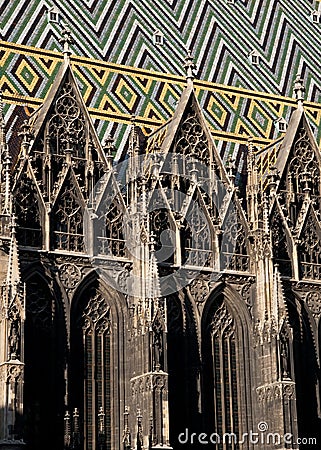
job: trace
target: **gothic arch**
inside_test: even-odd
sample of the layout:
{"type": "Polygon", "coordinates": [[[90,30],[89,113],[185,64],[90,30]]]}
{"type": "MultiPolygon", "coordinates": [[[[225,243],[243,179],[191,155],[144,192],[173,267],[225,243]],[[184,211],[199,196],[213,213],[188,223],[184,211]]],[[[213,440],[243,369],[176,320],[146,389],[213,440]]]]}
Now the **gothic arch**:
{"type": "Polygon", "coordinates": [[[54,250],[60,250],[76,252],[85,252],[84,233],[84,215],[85,203],[78,183],[72,169],[69,169],[58,193],[51,211],[51,248],[54,250]]]}
{"type": "Polygon", "coordinates": [[[196,187],[187,204],[186,208],[182,210],[182,223],[185,225],[181,228],[182,258],[182,263],[187,266],[209,267],[213,267],[214,263],[214,259],[217,255],[214,254],[215,238],[214,228],[208,211],[201,194],[200,190],[196,187]]]}
{"type": "Polygon", "coordinates": [[[319,432],[319,436],[315,436],[315,430],[321,430],[321,420],[318,416],[318,405],[317,398],[319,394],[320,372],[316,347],[316,336],[313,331],[313,319],[305,304],[297,295],[290,291],[287,291],[287,303],[290,324],[293,329],[293,350],[294,372],[296,387],[296,399],[298,418],[298,430],[300,438],[309,437],[311,438],[316,437],[318,442],[321,437],[319,432]]]}
{"type": "Polygon", "coordinates": [[[107,278],[101,273],[92,272],[77,289],[72,300],[70,315],[70,344],[69,367],[69,403],[68,407],[71,411],[78,408],[80,418],[80,429],[79,438],[82,443],[81,448],[85,450],[95,450],[99,442],[105,450],[116,449],[121,441],[120,430],[122,430],[122,412],[118,406],[124,402],[124,363],[125,359],[124,350],[124,337],[126,317],[124,298],[110,287],[107,278]]]}
{"type": "MultiPolygon", "coordinates": [[[[204,423],[205,429],[210,433],[216,432],[220,435],[230,432],[240,436],[252,427],[252,390],[253,382],[249,365],[253,360],[251,353],[250,317],[242,298],[229,286],[222,284],[211,293],[206,302],[202,316],[202,357],[203,369],[202,392],[204,423]]],[[[231,448],[238,448],[233,444],[231,448]]]]}
{"type": "Polygon", "coordinates": [[[244,214],[237,198],[233,196],[223,220],[221,243],[220,266],[221,270],[251,272],[250,257],[250,244],[248,238],[248,229],[244,214]]]}
{"type": "Polygon", "coordinates": [[[178,442],[178,435],[187,428],[195,432],[201,432],[200,413],[200,388],[199,384],[201,369],[201,365],[198,341],[198,329],[195,317],[195,309],[190,299],[187,294],[183,291],[170,295],[167,300],[168,336],[167,343],[168,355],[169,390],[170,438],[171,445],[175,448],[182,448],[186,447],[178,442]]]}
{"type": "Polygon", "coordinates": [[[45,212],[43,203],[39,194],[39,189],[31,173],[28,163],[24,167],[22,173],[14,190],[14,205],[17,223],[17,238],[20,245],[28,247],[41,248],[43,243],[45,216],[45,212]]]}
{"type": "Polygon", "coordinates": [[[66,337],[63,307],[61,300],[50,287],[50,281],[44,274],[43,269],[34,266],[25,273],[24,279],[26,283],[26,312],[24,348],[25,375],[24,390],[25,425],[26,441],[29,449],[38,450],[45,448],[53,450],[62,445],[63,429],[64,368],[66,349],[66,337]]]}

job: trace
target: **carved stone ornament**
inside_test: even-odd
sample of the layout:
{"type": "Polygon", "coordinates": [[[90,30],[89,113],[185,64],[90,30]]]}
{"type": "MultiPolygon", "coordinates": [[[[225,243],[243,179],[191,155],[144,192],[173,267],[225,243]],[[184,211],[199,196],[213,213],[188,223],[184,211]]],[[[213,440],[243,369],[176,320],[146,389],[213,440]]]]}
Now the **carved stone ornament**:
{"type": "Polygon", "coordinates": [[[59,277],[63,285],[66,289],[74,289],[80,280],[81,278],[81,274],[79,268],[75,265],[70,263],[66,263],[59,266],[59,272],[58,270],[59,277]]]}
{"type": "Polygon", "coordinates": [[[200,278],[193,280],[189,287],[190,293],[193,297],[197,303],[203,303],[206,299],[210,293],[210,282],[207,280],[203,278],[200,278]]]}
{"type": "Polygon", "coordinates": [[[260,403],[265,402],[270,402],[282,398],[286,401],[290,400],[295,399],[295,382],[278,382],[258,387],[256,390],[258,396],[258,400],[260,403]]]}
{"type": "Polygon", "coordinates": [[[133,397],[134,397],[140,394],[151,392],[157,389],[167,391],[168,387],[168,374],[164,372],[153,372],[155,373],[150,373],[137,377],[131,379],[131,393],[133,397]]]}
{"type": "Polygon", "coordinates": [[[0,369],[0,381],[3,382],[14,382],[22,381],[22,379],[24,371],[24,365],[21,363],[9,363],[7,364],[3,364],[0,369]]]}
{"type": "Polygon", "coordinates": [[[315,318],[319,318],[321,313],[321,295],[319,292],[313,291],[315,292],[309,292],[306,297],[306,301],[307,305],[315,318]]]}

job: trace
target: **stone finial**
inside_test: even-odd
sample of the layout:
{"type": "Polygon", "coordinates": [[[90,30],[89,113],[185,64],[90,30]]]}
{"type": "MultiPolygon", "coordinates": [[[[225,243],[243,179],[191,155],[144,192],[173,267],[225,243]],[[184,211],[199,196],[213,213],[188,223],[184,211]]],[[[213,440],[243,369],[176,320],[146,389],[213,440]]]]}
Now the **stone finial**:
{"type": "Polygon", "coordinates": [[[235,160],[231,154],[230,154],[227,159],[226,164],[226,168],[228,175],[233,183],[234,183],[236,176],[236,165],[235,160]]]}
{"type": "Polygon", "coordinates": [[[62,30],[61,32],[61,36],[63,36],[59,39],[59,43],[63,45],[63,52],[65,61],[69,61],[70,56],[72,52],[69,46],[75,42],[71,35],[71,31],[68,25],[65,25],[62,30]]]}
{"type": "Polygon", "coordinates": [[[193,72],[196,68],[196,66],[190,50],[187,51],[187,57],[186,55],[184,67],[186,71],[186,79],[188,84],[193,82],[194,78],[194,74],[193,72]]]}
{"type": "Polygon", "coordinates": [[[299,107],[302,107],[303,105],[305,89],[305,87],[303,83],[303,79],[301,77],[300,73],[298,73],[294,82],[294,91],[297,102],[299,107]]]}
{"type": "Polygon", "coordinates": [[[3,118],[4,120],[3,113],[3,92],[0,88],[0,115],[1,125],[3,122],[3,118]]]}
{"type": "Polygon", "coordinates": [[[1,89],[0,90],[0,146],[5,146],[6,142],[5,129],[4,110],[3,97],[3,93],[1,89]]]}
{"type": "Polygon", "coordinates": [[[21,126],[18,133],[18,136],[22,136],[23,140],[22,144],[29,144],[32,137],[33,136],[30,124],[29,124],[28,120],[24,120],[24,121],[21,126]]]}
{"type": "Polygon", "coordinates": [[[278,167],[272,166],[270,169],[269,173],[267,176],[268,183],[268,187],[270,195],[274,195],[276,193],[276,189],[279,178],[279,172],[277,168],[278,167]]]}
{"type": "Polygon", "coordinates": [[[114,141],[113,137],[109,134],[105,140],[103,145],[103,149],[105,153],[109,169],[110,168],[112,168],[113,158],[113,153],[115,152],[115,148],[114,141]]]}

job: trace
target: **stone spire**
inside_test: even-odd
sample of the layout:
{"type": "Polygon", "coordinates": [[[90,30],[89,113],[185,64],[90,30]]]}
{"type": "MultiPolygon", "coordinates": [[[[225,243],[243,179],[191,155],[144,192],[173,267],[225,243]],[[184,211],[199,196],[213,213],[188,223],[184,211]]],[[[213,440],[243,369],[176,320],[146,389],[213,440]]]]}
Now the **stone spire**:
{"type": "Polygon", "coordinates": [[[298,73],[295,80],[294,85],[294,91],[298,106],[299,109],[303,108],[303,104],[305,91],[305,87],[303,83],[303,79],[301,77],[300,73],[298,73]]]}
{"type": "Polygon", "coordinates": [[[157,262],[156,256],[155,253],[155,239],[153,234],[151,232],[150,243],[150,250],[149,273],[149,287],[148,298],[153,299],[159,299],[161,296],[161,291],[159,277],[157,262]]]}
{"type": "Polygon", "coordinates": [[[11,285],[12,289],[13,289],[12,293],[13,297],[17,292],[17,287],[21,281],[20,273],[19,258],[17,241],[16,236],[16,229],[15,218],[12,214],[11,229],[11,238],[9,254],[9,261],[7,275],[7,285],[11,285]]]}
{"type": "Polygon", "coordinates": [[[66,24],[63,28],[61,32],[61,36],[63,36],[59,39],[59,43],[62,44],[65,63],[70,61],[70,57],[72,53],[70,46],[71,45],[75,42],[71,35],[71,31],[68,25],[66,24]]]}
{"type": "Polygon", "coordinates": [[[279,331],[280,326],[284,320],[286,320],[288,315],[286,303],[284,295],[283,287],[281,277],[277,263],[274,268],[273,283],[273,295],[272,314],[276,319],[279,331]]]}
{"type": "Polygon", "coordinates": [[[0,142],[1,148],[2,150],[2,146],[5,145],[6,140],[5,135],[5,125],[3,107],[3,93],[1,89],[0,91],[0,142]]]}
{"type": "Polygon", "coordinates": [[[187,57],[186,55],[184,67],[186,71],[186,77],[187,85],[191,85],[193,84],[194,76],[194,71],[196,68],[196,66],[190,50],[187,51],[187,57]]]}
{"type": "Polygon", "coordinates": [[[124,427],[123,438],[124,450],[131,450],[131,435],[130,431],[128,418],[129,414],[129,410],[128,406],[125,406],[124,417],[124,427]]]}
{"type": "Polygon", "coordinates": [[[1,204],[1,215],[10,215],[12,207],[11,190],[11,159],[8,146],[6,140],[5,123],[3,109],[3,102],[2,91],[0,91],[0,172],[1,170],[0,178],[0,182],[2,185],[1,189],[2,189],[0,202],[1,204]]]}

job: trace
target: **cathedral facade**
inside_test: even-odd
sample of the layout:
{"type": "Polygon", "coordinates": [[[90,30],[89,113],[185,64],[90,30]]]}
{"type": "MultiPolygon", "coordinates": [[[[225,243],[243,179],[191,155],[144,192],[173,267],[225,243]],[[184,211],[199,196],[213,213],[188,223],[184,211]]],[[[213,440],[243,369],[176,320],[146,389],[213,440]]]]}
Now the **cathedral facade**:
{"type": "Polygon", "coordinates": [[[5,118],[1,110],[1,284],[2,294],[0,314],[0,446],[5,449],[94,450],[201,449],[280,449],[321,448],[320,376],[321,312],[321,155],[303,106],[304,96],[303,80],[298,76],[294,88],[297,103],[284,136],[259,151],[249,137],[247,148],[247,180],[241,188],[235,184],[236,172],[232,158],[223,164],[198,102],[193,83],[193,60],[186,57],[186,85],[172,118],[146,138],[132,117],[128,142],[120,160],[114,161],[115,147],[111,136],[102,145],[81,95],[70,60],[70,35],[64,30],[64,61],[43,104],[15,132],[20,139],[18,151],[7,145],[5,118]]]}

